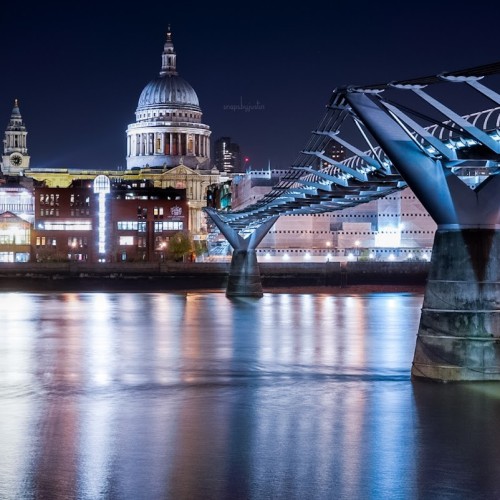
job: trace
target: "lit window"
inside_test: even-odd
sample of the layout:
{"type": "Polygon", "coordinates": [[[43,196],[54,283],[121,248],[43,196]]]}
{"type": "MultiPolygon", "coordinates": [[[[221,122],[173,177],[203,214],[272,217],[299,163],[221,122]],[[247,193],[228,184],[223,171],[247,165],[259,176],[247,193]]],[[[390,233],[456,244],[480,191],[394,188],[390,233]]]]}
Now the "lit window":
{"type": "Polygon", "coordinates": [[[134,237],[132,236],[120,236],[119,239],[119,245],[122,246],[130,246],[134,245],[134,237]]]}

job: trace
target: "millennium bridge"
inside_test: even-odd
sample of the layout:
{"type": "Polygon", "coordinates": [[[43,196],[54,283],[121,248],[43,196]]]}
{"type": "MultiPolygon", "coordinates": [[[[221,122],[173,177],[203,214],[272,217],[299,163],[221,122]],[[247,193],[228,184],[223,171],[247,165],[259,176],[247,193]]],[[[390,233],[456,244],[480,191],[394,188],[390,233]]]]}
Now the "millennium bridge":
{"type": "Polygon", "coordinates": [[[437,224],[430,269],[426,286],[412,369],[412,377],[445,381],[500,380],[500,130],[500,94],[500,62],[486,65],[409,80],[362,86],[345,86],[334,90],[322,118],[295,162],[268,194],[244,209],[231,211],[205,209],[233,249],[226,295],[230,297],[245,296],[262,297],[262,287],[256,253],[256,248],[280,215],[319,213],[344,209],[382,197],[409,186],[437,224]],[[345,161],[336,161],[326,154],[330,140],[342,145],[351,154],[345,161]]]}

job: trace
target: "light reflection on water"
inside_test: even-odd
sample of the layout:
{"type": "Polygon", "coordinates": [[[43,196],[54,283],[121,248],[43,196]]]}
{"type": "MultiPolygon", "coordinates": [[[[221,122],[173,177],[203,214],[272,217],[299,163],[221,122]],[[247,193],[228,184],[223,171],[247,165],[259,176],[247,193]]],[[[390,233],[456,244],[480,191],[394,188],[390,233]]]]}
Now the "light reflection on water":
{"type": "Polygon", "coordinates": [[[492,384],[446,385],[410,382],[410,370],[422,299],[421,295],[401,294],[332,295],[320,294],[266,294],[261,300],[228,300],[223,293],[134,293],[0,294],[0,404],[0,499],[50,498],[121,499],[233,499],[498,498],[500,493],[500,449],[496,429],[500,414],[500,391],[492,384]]]}

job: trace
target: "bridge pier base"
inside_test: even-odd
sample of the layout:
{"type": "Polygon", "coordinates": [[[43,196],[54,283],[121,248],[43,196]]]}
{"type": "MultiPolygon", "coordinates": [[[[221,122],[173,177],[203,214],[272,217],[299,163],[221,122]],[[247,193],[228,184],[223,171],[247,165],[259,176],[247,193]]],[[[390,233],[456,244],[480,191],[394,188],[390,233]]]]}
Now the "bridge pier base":
{"type": "Polygon", "coordinates": [[[232,257],[226,290],[226,297],[255,297],[259,298],[263,296],[263,291],[259,267],[255,250],[234,250],[232,257]]]}
{"type": "Polygon", "coordinates": [[[240,235],[236,230],[232,228],[229,222],[223,220],[220,214],[210,208],[205,208],[206,211],[233,248],[233,252],[226,291],[226,297],[262,297],[263,293],[261,277],[256,254],[256,248],[279,217],[277,216],[269,217],[267,220],[257,227],[245,238],[240,235]]]}
{"type": "Polygon", "coordinates": [[[412,378],[445,381],[485,381],[500,380],[500,230],[475,228],[451,230],[438,229],[435,235],[431,267],[425,292],[412,369],[412,378]]]}

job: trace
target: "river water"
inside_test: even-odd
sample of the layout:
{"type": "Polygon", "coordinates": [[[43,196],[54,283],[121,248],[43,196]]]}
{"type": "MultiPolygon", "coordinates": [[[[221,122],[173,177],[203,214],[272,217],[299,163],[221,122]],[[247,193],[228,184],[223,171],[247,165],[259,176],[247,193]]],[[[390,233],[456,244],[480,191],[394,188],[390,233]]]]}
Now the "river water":
{"type": "Polygon", "coordinates": [[[318,293],[266,293],[261,300],[230,300],[220,291],[168,293],[0,293],[0,499],[288,499],[500,499],[500,384],[444,384],[410,381],[410,370],[423,297],[419,294],[399,293],[336,294],[318,293]]]}

